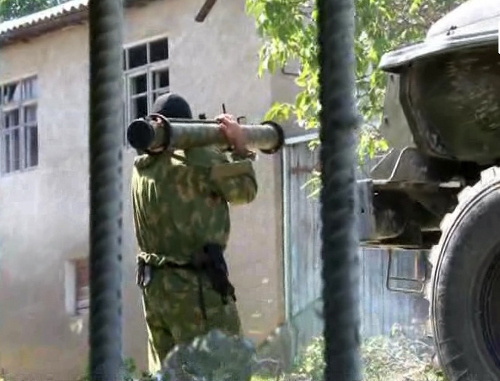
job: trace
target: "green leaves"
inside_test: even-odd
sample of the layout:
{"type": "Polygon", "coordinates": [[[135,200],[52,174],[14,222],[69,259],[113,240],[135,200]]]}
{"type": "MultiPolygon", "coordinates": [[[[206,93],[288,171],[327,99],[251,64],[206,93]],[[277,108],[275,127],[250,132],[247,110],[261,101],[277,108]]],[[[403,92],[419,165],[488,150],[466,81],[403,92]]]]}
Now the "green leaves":
{"type": "MultiPolygon", "coordinates": [[[[416,43],[423,39],[430,25],[465,0],[355,0],[356,8],[355,29],[356,83],[357,106],[362,118],[358,150],[359,163],[363,164],[365,159],[387,151],[389,147],[381,135],[378,127],[382,121],[386,81],[386,75],[377,67],[383,54],[408,43],[416,43]]],[[[319,116],[321,108],[319,101],[319,72],[317,30],[316,22],[318,14],[315,0],[246,0],[248,14],[255,19],[257,29],[263,41],[260,53],[260,64],[258,70],[260,77],[266,72],[274,73],[284,67],[288,62],[297,61],[301,69],[299,75],[295,80],[298,92],[294,103],[274,103],[265,118],[283,121],[294,119],[302,127],[306,129],[319,127],[319,116]]],[[[314,170],[310,179],[304,186],[311,188],[310,197],[318,197],[321,183],[320,173],[314,170]]],[[[311,143],[313,148],[319,147],[319,139],[311,143]]]]}
{"type": "Polygon", "coordinates": [[[284,103],[274,103],[266,115],[264,119],[268,120],[285,121],[289,119],[291,114],[293,111],[293,105],[284,103]]]}
{"type": "MultiPolygon", "coordinates": [[[[356,66],[356,92],[358,99],[358,108],[362,118],[360,142],[358,151],[361,158],[368,154],[372,156],[388,149],[387,144],[377,131],[382,117],[386,75],[377,67],[383,54],[402,45],[419,41],[424,38],[428,27],[453,7],[464,1],[444,0],[356,0],[356,37],[355,44],[356,66]]],[[[275,104],[267,115],[287,119],[293,116],[303,128],[314,128],[319,126],[318,116],[320,112],[318,75],[319,71],[317,33],[317,10],[315,0],[247,0],[247,11],[255,20],[257,28],[263,40],[260,56],[259,76],[267,72],[273,73],[284,67],[287,62],[298,61],[302,70],[295,82],[300,90],[293,104],[275,104]]]]}
{"type": "Polygon", "coordinates": [[[57,5],[65,2],[68,0],[0,0],[0,21],[5,21],[17,18],[31,14],[57,5]]]}

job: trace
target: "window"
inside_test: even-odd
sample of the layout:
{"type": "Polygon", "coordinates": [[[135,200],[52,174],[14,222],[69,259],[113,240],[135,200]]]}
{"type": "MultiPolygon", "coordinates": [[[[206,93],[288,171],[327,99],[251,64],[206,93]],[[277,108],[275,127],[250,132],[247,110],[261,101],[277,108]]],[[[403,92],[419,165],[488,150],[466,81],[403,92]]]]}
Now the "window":
{"type": "Polygon", "coordinates": [[[82,258],[67,262],[65,271],[66,275],[66,309],[68,314],[75,315],[81,315],[86,313],[89,309],[90,296],[89,283],[89,269],[88,258],[82,258]]]}
{"type": "Polygon", "coordinates": [[[36,77],[31,77],[19,81],[7,83],[0,86],[0,169],[3,174],[19,171],[28,168],[38,166],[38,133],[37,110],[37,95],[38,90],[36,77]]]}
{"type": "Polygon", "coordinates": [[[168,41],[167,37],[128,47],[124,51],[125,93],[125,102],[126,122],[127,126],[132,120],[148,115],[154,102],[158,96],[169,92],[170,83],[168,61],[169,56],[168,41]]]}

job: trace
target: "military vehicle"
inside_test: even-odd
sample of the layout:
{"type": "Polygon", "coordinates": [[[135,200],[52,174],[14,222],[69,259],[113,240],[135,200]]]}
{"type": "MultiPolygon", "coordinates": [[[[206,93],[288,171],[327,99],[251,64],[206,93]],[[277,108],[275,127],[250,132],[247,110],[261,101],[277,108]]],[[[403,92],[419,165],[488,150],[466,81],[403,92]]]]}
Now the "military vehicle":
{"type": "Polygon", "coordinates": [[[429,302],[429,321],[439,363],[450,381],[500,381],[500,59],[498,41],[498,27],[500,20],[500,0],[469,0],[447,14],[430,28],[424,41],[387,53],[382,57],[380,66],[387,74],[387,88],[381,132],[392,148],[372,169],[368,179],[358,181],[361,245],[404,249],[429,250],[428,272],[422,290],[429,302]]]}

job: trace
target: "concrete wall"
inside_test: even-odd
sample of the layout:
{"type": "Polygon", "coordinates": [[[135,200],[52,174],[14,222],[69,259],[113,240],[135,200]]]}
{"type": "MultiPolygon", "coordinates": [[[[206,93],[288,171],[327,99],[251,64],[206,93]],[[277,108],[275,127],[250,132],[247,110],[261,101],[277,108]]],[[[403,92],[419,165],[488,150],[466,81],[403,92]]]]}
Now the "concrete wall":
{"type": "MultiPolygon", "coordinates": [[[[58,380],[74,380],[83,373],[86,364],[88,327],[87,318],[70,316],[65,310],[65,262],[70,259],[88,256],[89,199],[88,194],[88,30],[85,24],[49,34],[28,42],[4,48],[0,52],[0,82],[4,82],[37,73],[40,91],[38,116],[39,126],[39,165],[35,169],[0,177],[0,368],[17,379],[58,380]]],[[[270,79],[256,79],[259,42],[254,33],[253,22],[244,15],[244,0],[234,0],[217,4],[203,25],[192,21],[202,2],[194,0],[153,1],[148,7],[127,10],[125,36],[126,43],[166,34],[170,37],[171,90],[183,94],[192,104],[195,113],[206,112],[208,116],[220,113],[220,106],[223,101],[231,113],[246,115],[249,121],[259,121],[272,102],[270,79]]],[[[280,157],[260,157],[256,167],[260,188],[258,198],[250,205],[235,208],[232,212],[233,230],[228,255],[232,278],[238,291],[239,304],[245,330],[250,337],[260,341],[283,320],[281,245],[281,178],[280,157]]],[[[134,152],[126,151],[124,157],[124,285],[124,355],[134,357],[142,369],[146,367],[146,339],[139,292],[134,283],[134,256],[136,251],[129,196],[130,171],[134,152]]]]}

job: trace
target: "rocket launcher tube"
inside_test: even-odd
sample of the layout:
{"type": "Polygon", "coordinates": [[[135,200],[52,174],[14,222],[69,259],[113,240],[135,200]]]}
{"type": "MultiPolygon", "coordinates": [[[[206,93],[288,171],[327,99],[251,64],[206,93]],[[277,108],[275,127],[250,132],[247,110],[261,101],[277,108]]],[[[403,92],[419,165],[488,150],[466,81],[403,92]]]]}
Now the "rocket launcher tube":
{"type": "MultiPolygon", "coordinates": [[[[147,117],[134,120],[128,127],[127,136],[130,145],[137,150],[144,151],[157,148],[163,145],[171,149],[185,149],[204,146],[214,145],[224,149],[230,148],[226,138],[219,128],[219,123],[215,120],[169,119],[159,114],[152,114],[147,117]],[[160,121],[155,121],[153,117],[157,117],[160,121]]],[[[248,147],[258,149],[265,154],[273,154],[280,150],[284,143],[284,134],[281,126],[271,121],[267,121],[259,125],[242,125],[248,147]]]]}

